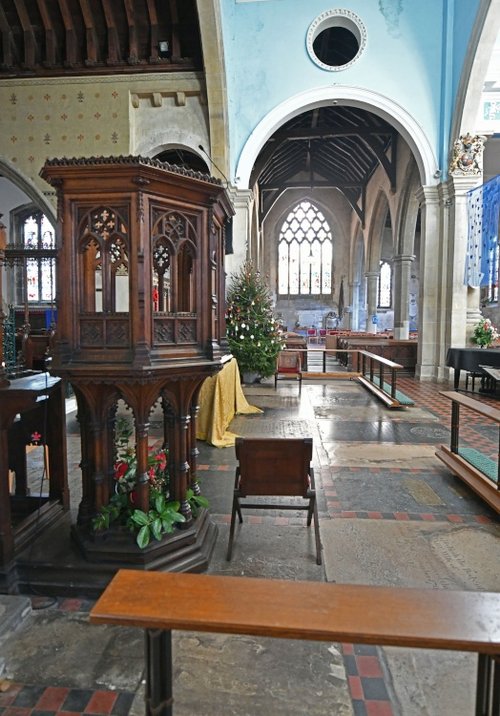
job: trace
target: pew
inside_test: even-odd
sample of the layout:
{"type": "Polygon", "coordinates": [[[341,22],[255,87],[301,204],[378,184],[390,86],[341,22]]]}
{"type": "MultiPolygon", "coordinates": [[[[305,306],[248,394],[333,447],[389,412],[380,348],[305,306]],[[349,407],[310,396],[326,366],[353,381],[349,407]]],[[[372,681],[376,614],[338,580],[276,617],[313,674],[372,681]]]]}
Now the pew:
{"type": "Polygon", "coordinates": [[[90,623],[140,627],[145,630],[146,712],[149,716],[173,716],[172,630],[211,632],[281,638],[476,652],[478,656],[476,699],[476,716],[497,716],[500,702],[500,593],[474,592],[294,581],[184,573],[148,572],[137,570],[119,570],[90,612],[90,623]]]}

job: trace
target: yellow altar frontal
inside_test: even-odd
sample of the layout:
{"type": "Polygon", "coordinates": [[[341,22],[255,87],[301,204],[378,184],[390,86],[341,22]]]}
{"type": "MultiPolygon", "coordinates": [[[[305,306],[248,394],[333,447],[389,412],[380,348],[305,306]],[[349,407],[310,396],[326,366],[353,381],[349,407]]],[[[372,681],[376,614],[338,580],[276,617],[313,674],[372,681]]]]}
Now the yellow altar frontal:
{"type": "Polygon", "coordinates": [[[197,438],[217,447],[227,447],[235,445],[236,434],[226,431],[235,414],[248,414],[263,413],[261,409],[251,405],[247,401],[241,387],[239,368],[237,361],[233,357],[220,372],[204,381],[201,388],[199,398],[199,412],[197,420],[197,438]]]}

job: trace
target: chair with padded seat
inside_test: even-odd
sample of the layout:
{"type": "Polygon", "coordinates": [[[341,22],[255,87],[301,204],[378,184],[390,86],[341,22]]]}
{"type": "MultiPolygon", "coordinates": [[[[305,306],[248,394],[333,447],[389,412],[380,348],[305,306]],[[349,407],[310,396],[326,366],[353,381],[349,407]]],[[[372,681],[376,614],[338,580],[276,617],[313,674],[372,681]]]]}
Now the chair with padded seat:
{"type": "Polygon", "coordinates": [[[238,514],[240,525],[243,521],[242,514],[243,509],[303,510],[307,510],[307,527],[314,521],[314,527],[316,550],[316,564],[321,565],[321,545],[313,468],[311,464],[312,456],[312,438],[247,438],[237,437],[235,447],[237,461],[227,556],[227,561],[231,560],[235,528],[236,514],[238,514]],[[301,501],[272,501],[246,502],[248,498],[260,497],[301,498],[301,501]]]}
{"type": "Polygon", "coordinates": [[[300,352],[291,350],[283,350],[279,352],[276,361],[275,376],[275,389],[279,378],[293,378],[299,380],[299,392],[301,388],[302,378],[302,361],[300,352]]]}
{"type": "Polygon", "coordinates": [[[310,344],[317,344],[318,338],[318,333],[316,328],[308,328],[307,331],[307,343],[310,344]]]}

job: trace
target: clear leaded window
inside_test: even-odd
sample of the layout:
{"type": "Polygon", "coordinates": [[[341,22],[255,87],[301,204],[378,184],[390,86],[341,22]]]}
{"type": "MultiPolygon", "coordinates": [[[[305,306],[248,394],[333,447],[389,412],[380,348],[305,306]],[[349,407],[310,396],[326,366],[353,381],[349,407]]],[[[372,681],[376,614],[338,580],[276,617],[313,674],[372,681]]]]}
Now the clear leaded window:
{"type": "Polygon", "coordinates": [[[377,304],[378,308],[391,308],[392,304],[392,271],[391,264],[386,261],[380,261],[380,269],[378,283],[378,299],[377,304]]]}
{"type": "Polygon", "coordinates": [[[332,236],[329,224],[321,211],[314,205],[307,201],[301,201],[288,215],[281,228],[278,245],[278,293],[282,295],[315,295],[332,293],[332,236]]]}

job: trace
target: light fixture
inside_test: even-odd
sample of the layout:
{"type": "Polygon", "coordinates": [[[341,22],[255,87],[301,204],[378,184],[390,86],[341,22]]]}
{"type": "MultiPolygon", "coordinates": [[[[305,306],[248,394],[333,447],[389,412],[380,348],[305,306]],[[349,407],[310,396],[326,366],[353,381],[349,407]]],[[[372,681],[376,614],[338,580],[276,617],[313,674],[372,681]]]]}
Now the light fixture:
{"type": "Polygon", "coordinates": [[[160,57],[168,57],[169,53],[169,42],[165,40],[166,41],[159,41],[158,46],[159,53],[160,57]]]}

